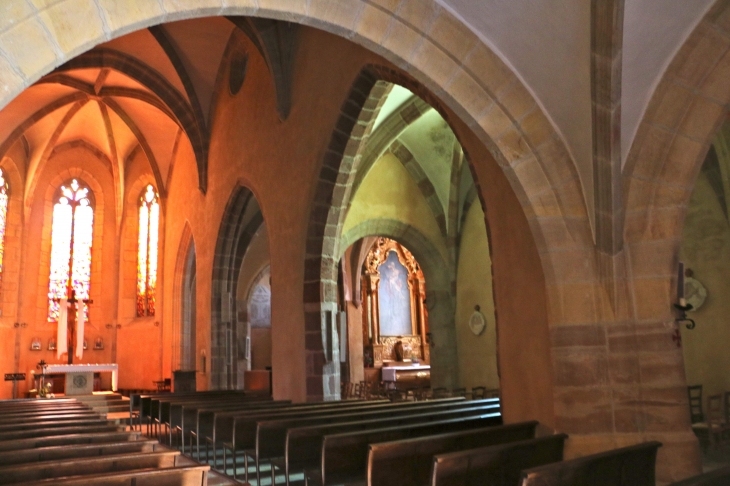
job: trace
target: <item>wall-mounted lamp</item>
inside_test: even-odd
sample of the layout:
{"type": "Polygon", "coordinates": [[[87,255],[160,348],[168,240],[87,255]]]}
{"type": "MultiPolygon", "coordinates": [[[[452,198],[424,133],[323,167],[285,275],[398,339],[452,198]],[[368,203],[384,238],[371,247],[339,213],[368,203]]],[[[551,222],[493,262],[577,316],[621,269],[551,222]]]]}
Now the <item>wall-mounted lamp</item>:
{"type": "Polygon", "coordinates": [[[685,284],[684,280],[685,276],[684,262],[679,262],[678,269],[677,298],[679,302],[674,304],[674,306],[679,312],[679,317],[675,320],[677,324],[686,323],[686,328],[690,330],[694,329],[696,325],[695,321],[687,317],[687,312],[694,308],[692,304],[688,304],[685,298],[685,284]]]}

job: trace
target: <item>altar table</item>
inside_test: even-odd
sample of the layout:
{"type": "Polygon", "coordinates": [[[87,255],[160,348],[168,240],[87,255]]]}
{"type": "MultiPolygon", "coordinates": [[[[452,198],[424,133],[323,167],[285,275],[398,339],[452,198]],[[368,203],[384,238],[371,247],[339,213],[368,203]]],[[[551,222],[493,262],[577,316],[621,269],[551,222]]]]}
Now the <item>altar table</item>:
{"type": "Polygon", "coordinates": [[[58,374],[66,374],[66,379],[65,394],[70,395],[91,394],[93,391],[93,372],[111,372],[112,376],[111,384],[113,392],[118,390],[118,364],[74,364],[70,365],[59,364],[57,365],[46,365],[44,372],[47,374],[57,373],[58,374]]]}

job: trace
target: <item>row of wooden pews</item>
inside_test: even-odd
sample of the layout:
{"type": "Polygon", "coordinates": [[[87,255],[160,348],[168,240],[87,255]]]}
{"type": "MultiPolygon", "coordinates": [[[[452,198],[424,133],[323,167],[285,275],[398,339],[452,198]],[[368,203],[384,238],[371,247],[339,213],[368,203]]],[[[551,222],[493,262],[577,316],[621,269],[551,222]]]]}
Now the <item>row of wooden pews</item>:
{"type": "Polygon", "coordinates": [[[0,401],[0,484],[107,485],[171,485],[196,486],[208,484],[209,466],[197,464],[181,455],[179,451],[169,449],[135,431],[126,431],[124,427],[106,419],[106,415],[95,412],[89,407],[73,399],[61,399],[43,400],[32,399],[0,401]]]}
{"type": "MultiPolygon", "coordinates": [[[[469,486],[479,484],[511,486],[605,485],[630,486],[653,486],[655,482],[655,461],[660,442],[651,442],[566,461],[562,459],[566,434],[546,434],[537,422],[502,425],[498,399],[469,400],[459,397],[416,402],[364,401],[353,400],[298,404],[229,391],[182,394],[150,394],[133,397],[141,431],[144,422],[154,436],[231,477],[256,484],[305,484],[315,486],[366,484],[373,486],[469,486]]],[[[728,484],[730,471],[683,481],[676,486],[728,484]]]]}

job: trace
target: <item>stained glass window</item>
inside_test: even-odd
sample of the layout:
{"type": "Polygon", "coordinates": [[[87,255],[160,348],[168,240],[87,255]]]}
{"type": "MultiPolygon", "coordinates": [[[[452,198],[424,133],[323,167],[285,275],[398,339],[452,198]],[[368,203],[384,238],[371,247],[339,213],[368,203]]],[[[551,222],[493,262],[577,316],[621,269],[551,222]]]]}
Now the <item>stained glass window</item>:
{"type": "Polygon", "coordinates": [[[2,275],[4,262],[5,236],[7,220],[8,198],[8,185],[2,170],[0,168],[0,278],[2,275]]]}
{"type": "MultiPolygon", "coordinates": [[[[70,184],[62,186],[53,210],[50,275],[49,284],[48,321],[55,322],[59,316],[59,302],[53,300],[68,297],[69,283],[73,288],[77,299],[89,299],[91,267],[91,251],[93,235],[93,211],[90,190],[74,178],[70,184]]],[[[85,317],[88,321],[88,307],[84,307],[85,317]]]]}
{"type": "Polygon", "coordinates": [[[137,275],[137,317],[155,316],[156,289],[158,258],[159,214],[160,209],[159,202],[159,196],[152,185],[147,185],[140,198],[139,205],[138,267],[137,275]]]}

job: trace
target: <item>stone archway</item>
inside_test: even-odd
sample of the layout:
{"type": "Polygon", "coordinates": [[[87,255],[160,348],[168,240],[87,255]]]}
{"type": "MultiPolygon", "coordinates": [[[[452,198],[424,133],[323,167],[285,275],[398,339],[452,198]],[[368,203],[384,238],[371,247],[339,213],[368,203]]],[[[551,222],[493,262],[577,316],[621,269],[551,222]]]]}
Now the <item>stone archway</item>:
{"type": "Polygon", "coordinates": [[[636,322],[631,340],[653,343],[637,360],[641,367],[640,382],[645,398],[663,406],[641,405],[641,411],[649,424],[666,422],[661,439],[664,445],[659,452],[657,468],[663,478],[679,479],[700,470],[699,452],[696,439],[690,430],[683,353],[672,339],[675,315],[671,304],[676,301],[677,264],[688,205],[698,175],[714,137],[727,116],[727,105],[730,101],[730,45],[717,39],[729,34],[727,19],[730,14],[730,3],[718,0],[696,27],[668,66],[651,98],[629,152],[623,172],[625,216],[624,237],[630,280],[630,314],[636,322]]]}
{"type": "Polygon", "coordinates": [[[245,345],[240,342],[245,336],[238,336],[239,320],[243,314],[239,312],[239,303],[237,297],[238,279],[243,258],[253,237],[263,222],[263,216],[253,193],[246,187],[238,186],[232,192],[222,218],[215,248],[211,289],[211,342],[210,381],[211,389],[234,389],[239,387],[239,376],[237,363],[240,349],[245,349],[245,345]]]}
{"type": "MultiPolygon", "coordinates": [[[[447,108],[471,128],[495,156],[511,182],[531,221],[533,231],[539,232],[543,222],[550,226],[546,229],[552,236],[556,229],[549,219],[556,214],[583,219],[583,224],[589,227],[578,174],[561,138],[530,93],[505,63],[468,28],[434,0],[425,0],[418,10],[400,10],[397,4],[384,6],[358,0],[314,0],[304,5],[285,0],[272,0],[262,7],[255,0],[209,1],[166,4],[143,2],[131,7],[110,3],[99,4],[91,0],[82,1],[62,0],[45,9],[33,10],[18,9],[8,12],[4,23],[7,27],[0,38],[0,52],[4,52],[0,65],[4,94],[0,96],[0,107],[4,106],[24,89],[57,66],[101,43],[139,29],[187,18],[219,15],[263,17],[308,25],[352,40],[403,68],[431,92],[438,93],[447,108]],[[84,29],[70,28],[83,18],[84,29]]],[[[565,236],[571,238],[569,227],[562,227],[565,236]]],[[[546,238],[537,234],[538,244],[543,245],[546,238]]]]}

